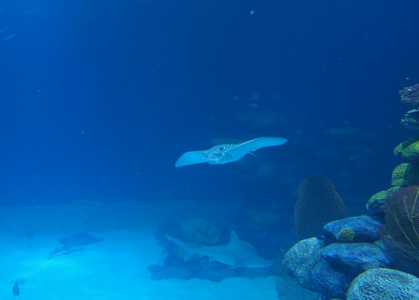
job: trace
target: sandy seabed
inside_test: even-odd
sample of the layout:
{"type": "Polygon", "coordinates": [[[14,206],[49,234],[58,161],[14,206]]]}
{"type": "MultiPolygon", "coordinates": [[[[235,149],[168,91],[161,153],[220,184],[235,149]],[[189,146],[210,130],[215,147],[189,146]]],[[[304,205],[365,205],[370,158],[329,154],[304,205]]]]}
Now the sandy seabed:
{"type": "Polygon", "coordinates": [[[159,214],[159,218],[152,216],[152,209],[146,204],[130,203],[116,204],[112,203],[85,202],[45,207],[1,207],[0,218],[0,300],[16,299],[12,292],[13,280],[20,278],[26,281],[21,287],[19,299],[65,300],[104,299],[130,299],[151,300],[190,299],[199,300],[214,299],[219,300],[228,299],[253,300],[260,299],[269,300],[278,299],[273,277],[251,279],[243,278],[231,278],[218,282],[196,279],[189,280],[173,279],[155,281],[151,279],[151,274],[147,269],[148,265],[163,263],[164,255],[162,248],[157,245],[153,235],[159,223],[169,218],[169,214],[159,214]],[[88,246],[82,251],[74,252],[68,255],[58,255],[48,259],[49,252],[59,245],[57,241],[59,237],[86,230],[86,226],[92,236],[104,238],[102,242],[88,246]]]}

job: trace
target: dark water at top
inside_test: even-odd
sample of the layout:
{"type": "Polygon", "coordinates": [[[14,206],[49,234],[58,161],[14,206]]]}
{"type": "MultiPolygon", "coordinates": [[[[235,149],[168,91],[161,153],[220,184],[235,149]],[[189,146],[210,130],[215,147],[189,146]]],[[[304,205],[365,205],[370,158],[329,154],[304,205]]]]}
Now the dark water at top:
{"type": "Polygon", "coordinates": [[[415,1],[278,1],[208,0],[184,1],[151,0],[87,1],[0,1],[0,175],[0,200],[2,204],[54,203],[83,199],[103,200],[182,199],[211,199],[223,201],[243,197],[251,201],[280,201],[292,208],[299,183],[311,173],[318,172],[330,177],[345,200],[359,202],[360,208],[372,193],[389,187],[392,168],[399,162],[392,155],[393,147],[414,133],[400,127],[399,120],[408,108],[400,103],[398,90],[419,82],[419,3],[415,1]],[[207,149],[223,139],[237,142],[261,136],[280,136],[290,139],[284,146],[260,150],[239,163],[219,166],[199,165],[176,169],[173,162],[185,151],[207,149]],[[341,128],[337,137],[329,133],[332,128],[341,128]]]}

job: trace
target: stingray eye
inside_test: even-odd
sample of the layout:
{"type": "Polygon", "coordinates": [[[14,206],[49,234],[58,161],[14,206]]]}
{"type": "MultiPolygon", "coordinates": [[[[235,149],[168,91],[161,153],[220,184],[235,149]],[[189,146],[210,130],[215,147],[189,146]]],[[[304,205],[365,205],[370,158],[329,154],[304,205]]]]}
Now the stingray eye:
{"type": "Polygon", "coordinates": [[[224,147],[222,146],[220,146],[219,150],[222,151],[224,150],[224,147]]]}

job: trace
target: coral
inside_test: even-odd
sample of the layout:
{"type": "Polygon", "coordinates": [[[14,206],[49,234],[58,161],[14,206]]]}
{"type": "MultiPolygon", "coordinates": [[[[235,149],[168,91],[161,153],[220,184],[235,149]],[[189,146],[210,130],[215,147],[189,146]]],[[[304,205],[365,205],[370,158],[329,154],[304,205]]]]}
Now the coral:
{"type": "Polygon", "coordinates": [[[419,160],[419,136],[418,136],[411,138],[401,143],[395,148],[393,152],[395,156],[399,157],[409,162],[418,162],[419,160]]]}
{"type": "MultiPolygon", "coordinates": [[[[347,283],[355,278],[347,295],[347,299],[366,299],[370,300],[381,299],[419,299],[419,279],[407,273],[399,272],[402,270],[419,276],[419,137],[414,137],[400,144],[394,151],[395,155],[407,160],[395,168],[392,175],[392,183],[395,187],[373,194],[367,204],[367,209],[376,215],[348,218],[328,223],[323,228],[324,237],[322,241],[311,239],[300,241],[285,255],[283,262],[285,270],[303,287],[321,293],[326,297],[342,297],[348,288],[347,283]],[[372,232],[359,238],[358,233],[368,232],[372,227],[372,232]],[[384,271],[390,266],[400,269],[384,271]],[[321,281],[317,278],[321,273],[321,281]]],[[[298,198],[295,208],[295,217],[297,232],[300,236],[309,232],[319,232],[315,228],[321,220],[322,207],[330,207],[325,202],[327,186],[333,186],[327,178],[314,175],[301,184],[298,191],[298,198]]]]}
{"type": "MultiPolygon", "coordinates": [[[[371,213],[379,213],[383,212],[385,208],[384,203],[385,205],[385,200],[389,191],[390,191],[397,188],[398,187],[394,187],[387,190],[382,191],[378,192],[371,196],[366,205],[366,209],[371,213]]],[[[403,172],[399,172],[399,170],[397,170],[394,175],[395,176],[394,181],[395,179],[395,183],[401,183],[397,181],[398,179],[399,178],[396,178],[401,176],[401,179],[403,179],[403,172]]],[[[403,185],[401,184],[394,184],[397,185],[403,185]]]]}
{"type": "Polygon", "coordinates": [[[392,261],[384,252],[380,247],[372,243],[353,243],[347,244],[334,243],[327,246],[322,249],[322,256],[334,269],[339,270],[348,277],[354,278],[365,270],[380,267],[389,267],[392,261]]]}
{"type": "Polygon", "coordinates": [[[415,84],[415,85],[407,87],[403,88],[405,89],[399,91],[400,96],[401,98],[401,102],[412,105],[417,106],[419,105],[419,84],[415,84]]]}
{"type": "Polygon", "coordinates": [[[342,229],[341,229],[337,236],[337,239],[338,243],[349,243],[353,241],[355,237],[355,233],[352,229],[348,228],[344,228],[342,229]]]}
{"type": "Polygon", "coordinates": [[[321,293],[328,296],[330,298],[334,297],[343,298],[350,283],[344,274],[340,273],[332,268],[328,262],[321,256],[322,249],[324,246],[324,241],[316,238],[311,238],[309,239],[301,240],[290,249],[284,257],[283,262],[283,268],[290,276],[296,278],[298,284],[303,287],[313,291],[321,293]]]}
{"type": "Polygon", "coordinates": [[[403,163],[396,166],[392,173],[392,178],[391,185],[396,186],[407,186],[412,185],[419,184],[419,165],[411,163],[403,163]]]}
{"type": "Polygon", "coordinates": [[[419,185],[412,185],[414,186],[401,187],[390,192],[389,193],[386,199],[385,212],[384,214],[385,224],[382,238],[391,254],[396,257],[402,257],[411,263],[419,265],[419,185]]]}
{"type": "Polygon", "coordinates": [[[306,263],[311,262],[311,257],[315,257],[318,253],[320,249],[324,246],[324,241],[320,239],[314,238],[309,239],[301,240],[294,245],[285,255],[283,260],[283,264],[285,271],[293,273],[295,272],[297,274],[302,272],[297,269],[304,267],[301,265],[306,263]]]}
{"type": "Polygon", "coordinates": [[[380,239],[380,232],[379,228],[383,222],[382,218],[378,216],[361,215],[361,216],[350,217],[343,219],[331,222],[324,226],[323,230],[324,232],[324,237],[327,244],[332,243],[338,242],[338,235],[343,231],[347,231],[348,229],[354,232],[354,236],[352,241],[357,243],[361,242],[366,243],[372,243],[380,239]]]}
{"type": "Polygon", "coordinates": [[[374,269],[371,269],[366,271],[361,274],[352,282],[347,294],[347,300],[378,300],[419,299],[419,279],[416,277],[406,273],[396,270],[381,268],[374,269]]]}
{"type": "Polygon", "coordinates": [[[347,215],[346,207],[337,193],[331,180],[324,176],[319,174],[313,174],[301,183],[298,190],[298,196],[294,211],[295,221],[297,233],[301,239],[321,235],[323,231],[323,226],[332,221],[339,219],[345,218],[347,215]]]}
{"type": "Polygon", "coordinates": [[[410,129],[419,130],[419,111],[418,109],[415,109],[408,111],[405,115],[401,120],[401,125],[406,128],[410,129]]]}
{"type": "Polygon", "coordinates": [[[288,275],[295,278],[298,284],[303,287],[322,294],[325,299],[336,298],[344,298],[351,282],[359,275],[367,269],[378,268],[387,268],[395,265],[396,259],[388,253],[387,249],[382,241],[377,239],[377,233],[383,225],[383,219],[378,216],[365,216],[353,217],[347,218],[329,223],[324,227],[325,235],[324,239],[316,238],[305,239],[295,244],[286,254],[283,259],[283,266],[288,275]],[[348,228],[354,231],[355,237],[352,243],[338,243],[331,238],[344,228],[348,228]],[[366,235],[368,230],[374,233],[370,236],[366,235]],[[358,237],[362,237],[362,242],[354,241],[361,238],[358,237]]]}

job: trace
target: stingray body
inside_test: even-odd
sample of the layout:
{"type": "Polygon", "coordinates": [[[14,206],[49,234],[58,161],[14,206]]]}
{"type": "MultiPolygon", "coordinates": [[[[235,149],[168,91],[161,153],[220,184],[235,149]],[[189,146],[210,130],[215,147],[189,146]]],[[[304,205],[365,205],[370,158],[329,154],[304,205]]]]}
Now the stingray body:
{"type": "Polygon", "coordinates": [[[69,254],[76,251],[81,251],[85,248],[82,248],[83,246],[100,242],[104,239],[94,237],[87,233],[78,233],[65,237],[60,238],[59,237],[58,242],[64,246],[58,247],[53,251],[50,254],[49,258],[60,253],[61,252],[64,254],[69,254]]]}
{"type": "Polygon", "coordinates": [[[179,157],[175,164],[175,167],[180,167],[189,165],[202,163],[219,164],[224,164],[236,161],[244,157],[244,156],[264,147],[278,146],[287,142],[287,139],[278,137],[260,137],[252,140],[237,144],[223,144],[215,146],[207,150],[186,152],[179,157]]]}
{"type": "Polygon", "coordinates": [[[232,231],[230,236],[230,240],[227,245],[211,246],[206,246],[189,243],[186,243],[170,236],[166,236],[166,238],[182,250],[184,254],[184,260],[187,260],[194,255],[198,255],[200,257],[208,257],[210,261],[216,261],[218,262],[234,268],[242,267],[247,268],[261,268],[271,266],[272,262],[264,259],[258,256],[254,247],[250,244],[239,239],[236,233],[232,231]]]}

